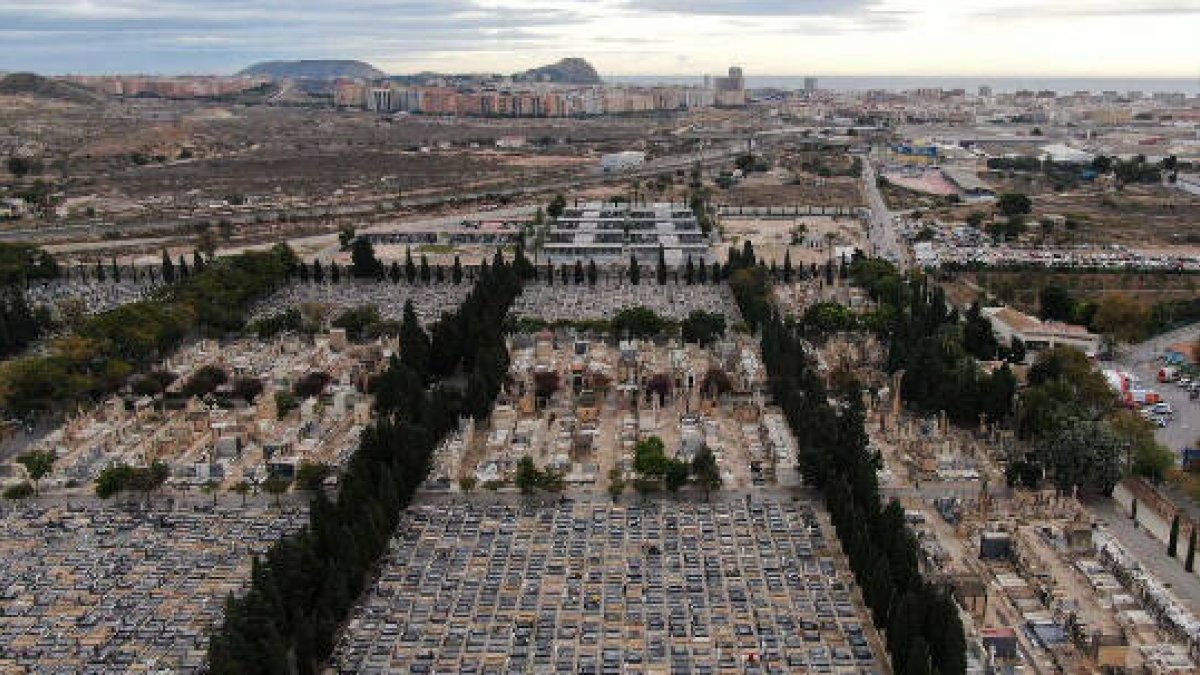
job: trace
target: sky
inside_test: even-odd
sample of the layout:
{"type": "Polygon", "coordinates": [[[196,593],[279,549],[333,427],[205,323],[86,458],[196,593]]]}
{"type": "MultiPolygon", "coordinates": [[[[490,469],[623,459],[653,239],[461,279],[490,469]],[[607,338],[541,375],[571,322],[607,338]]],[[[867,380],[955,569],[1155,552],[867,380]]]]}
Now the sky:
{"type": "Polygon", "coordinates": [[[512,73],[570,56],[586,57],[604,76],[718,74],[734,63],[751,75],[955,75],[1200,78],[1200,0],[0,0],[0,71],[30,70],[46,74],[77,73],[232,73],[249,64],[266,59],[337,58],[362,59],[387,72],[512,73]]]}

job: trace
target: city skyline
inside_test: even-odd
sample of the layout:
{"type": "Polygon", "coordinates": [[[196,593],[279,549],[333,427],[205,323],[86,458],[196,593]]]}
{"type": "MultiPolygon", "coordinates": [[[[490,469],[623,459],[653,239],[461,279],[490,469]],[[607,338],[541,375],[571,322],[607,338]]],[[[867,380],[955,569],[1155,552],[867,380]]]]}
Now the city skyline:
{"type": "Polygon", "coordinates": [[[898,76],[1200,78],[1200,63],[1190,38],[1200,32],[1200,5],[1191,0],[1135,0],[1131,2],[1065,0],[1037,4],[1019,0],[969,0],[955,3],[906,0],[799,1],[666,0],[534,1],[523,0],[441,0],[437,2],[354,0],[331,7],[311,0],[267,1],[120,0],[35,3],[24,0],[0,0],[0,32],[7,46],[0,70],[69,73],[228,74],[262,59],[346,58],[366,61],[389,73],[438,72],[516,72],[567,56],[586,57],[605,76],[717,73],[733,62],[761,75],[898,76]]]}

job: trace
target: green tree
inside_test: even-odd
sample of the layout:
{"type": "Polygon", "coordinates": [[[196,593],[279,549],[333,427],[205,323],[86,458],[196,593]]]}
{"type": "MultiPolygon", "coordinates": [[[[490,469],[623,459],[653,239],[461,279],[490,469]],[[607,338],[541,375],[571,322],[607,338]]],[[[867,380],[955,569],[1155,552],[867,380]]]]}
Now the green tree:
{"type": "Polygon", "coordinates": [[[332,471],[328,465],[323,463],[312,463],[305,461],[299,465],[296,471],[295,480],[296,485],[299,489],[311,492],[321,489],[326,478],[331,475],[332,471]]]}
{"type": "Polygon", "coordinates": [[[635,256],[631,255],[629,267],[628,271],[630,283],[634,285],[639,285],[641,273],[639,264],[635,256]]]}
{"type": "Polygon", "coordinates": [[[1017,216],[1029,214],[1032,209],[1032,203],[1029,197],[1023,194],[1017,193],[1005,193],[1000,196],[997,201],[997,207],[1001,214],[1007,217],[1017,216]]]}
{"type": "Polygon", "coordinates": [[[607,490],[614,504],[618,501],[625,489],[626,485],[621,471],[618,467],[614,467],[609,470],[608,476],[609,478],[609,484],[607,490]]]}
{"type": "Polygon", "coordinates": [[[263,488],[265,492],[274,496],[276,507],[281,507],[281,495],[286,493],[291,484],[291,481],[281,476],[272,476],[263,481],[263,488]]]}
{"type": "Polygon", "coordinates": [[[427,255],[422,254],[420,258],[419,276],[423,284],[428,285],[431,280],[431,270],[427,255]]]}
{"type": "Polygon", "coordinates": [[[587,275],[588,285],[594,287],[598,280],[598,269],[594,259],[589,259],[587,270],[587,275]]]}
{"type": "Polygon", "coordinates": [[[415,283],[417,276],[417,269],[412,257],[411,248],[406,246],[405,253],[405,259],[404,266],[405,278],[410,285],[415,283]]]}
{"type": "Polygon", "coordinates": [[[28,476],[33,482],[35,495],[39,494],[40,480],[51,472],[56,458],[54,452],[49,450],[33,450],[17,456],[17,463],[24,467],[28,476]]]}
{"type": "Polygon", "coordinates": [[[296,396],[290,391],[282,390],[276,392],[274,396],[277,414],[277,419],[283,419],[292,411],[299,407],[299,402],[296,396]]]}
{"type": "Polygon", "coordinates": [[[1181,524],[1180,517],[1177,513],[1172,520],[1169,535],[1168,547],[1167,551],[1169,556],[1173,558],[1177,557],[1180,531],[1181,524]]]}
{"type": "Polygon", "coordinates": [[[1074,299],[1066,288],[1053,284],[1042,287],[1039,293],[1040,318],[1066,322],[1070,321],[1076,304],[1074,299]]]}
{"type": "Polygon", "coordinates": [[[383,272],[383,265],[377,258],[372,243],[365,237],[356,237],[351,244],[351,275],[356,278],[363,279],[373,279],[379,277],[383,272]]]}
{"type": "Polygon", "coordinates": [[[712,450],[707,446],[702,446],[693,457],[692,470],[696,482],[705,492],[706,500],[710,499],[712,491],[720,489],[723,482],[716,457],[712,450]]]}
{"type": "Polygon", "coordinates": [[[1053,481],[1060,491],[1068,493],[1074,488],[1097,490],[1106,494],[1110,493],[1123,474],[1128,443],[1119,437],[1106,422],[1074,420],[1068,423],[1056,433],[1037,442],[1036,451],[1043,464],[1052,470],[1053,481]]]}
{"type": "Polygon", "coordinates": [[[354,243],[356,243],[359,238],[356,237],[355,230],[353,227],[347,226],[339,230],[338,238],[339,242],[339,247],[341,251],[346,251],[350,249],[354,243]]]}
{"type": "Polygon", "coordinates": [[[640,441],[635,445],[634,454],[633,469],[644,478],[661,479],[666,473],[669,461],[665,454],[665,446],[662,440],[656,436],[651,436],[640,441]]]}
{"type": "Polygon", "coordinates": [[[693,310],[681,324],[681,334],[684,342],[695,343],[706,347],[725,334],[726,326],[724,314],[710,313],[700,310],[693,310]]]}
{"type": "Polygon", "coordinates": [[[541,478],[541,473],[534,463],[533,459],[529,455],[525,455],[519,460],[514,479],[515,484],[523,495],[532,495],[539,485],[541,478]]]}
{"type": "Polygon", "coordinates": [[[457,285],[461,283],[463,279],[463,268],[459,257],[456,253],[454,259],[451,278],[453,283],[457,285]]]}
{"type": "Polygon", "coordinates": [[[217,504],[217,496],[220,486],[220,482],[213,479],[209,479],[202,485],[201,490],[204,494],[210,495],[212,498],[212,505],[214,508],[217,504]]]}
{"type": "Polygon", "coordinates": [[[658,250],[656,270],[656,280],[659,286],[665,285],[667,281],[668,273],[665,257],[665,252],[664,247],[660,245],[658,250]]]}
{"type": "Polygon", "coordinates": [[[27,499],[35,494],[34,488],[28,481],[24,481],[10,486],[4,489],[3,494],[4,498],[12,501],[27,499]]]}
{"type": "Polygon", "coordinates": [[[545,213],[555,220],[560,218],[565,209],[566,205],[565,197],[561,194],[556,194],[552,199],[546,209],[545,213]]]}
{"type": "Polygon", "coordinates": [[[1197,531],[1200,527],[1194,523],[1191,529],[1188,542],[1188,547],[1184,566],[1186,571],[1193,572],[1195,568],[1195,558],[1197,546],[1197,531]]]}
{"type": "Polygon", "coordinates": [[[175,281],[175,268],[165,248],[162,251],[161,276],[164,283],[170,284],[175,281]]]}
{"type": "Polygon", "coordinates": [[[460,490],[465,494],[469,494],[474,491],[477,486],[478,480],[473,476],[468,475],[459,478],[458,483],[460,490]]]}
{"type": "Polygon", "coordinates": [[[243,479],[230,488],[235,493],[241,495],[241,504],[244,509],[246,505],[247,494],[251,491],[251,486],[249,482],[243,479]]]}
{"type": "Polygon", "coordinates": [[[686,485],[690,477],[690,467],[686,462],[678,460],[669,460],[666,466],[666,470],[663,479],[665,488],[672,493],[677,493],[679,489],[686,485]]]}
{"type": "Polygon", "coordinates": [[[423,379],[427,378],[430,368],[429,360],[431,351],[431,344],[428,336],[417,317],[411,299],[405,302],[400,332],[400,362],[410,368],[423,379]]]}
{"type": "Polygon", "coordinates": [[[637,306],[622,309],[614,316],[610,323],[613,332],[619,336],[629,335],[633,337],[642,338],[654,337],[662,333],[666,326],[666,322],[653,311],[645,307],[637,306]]]}

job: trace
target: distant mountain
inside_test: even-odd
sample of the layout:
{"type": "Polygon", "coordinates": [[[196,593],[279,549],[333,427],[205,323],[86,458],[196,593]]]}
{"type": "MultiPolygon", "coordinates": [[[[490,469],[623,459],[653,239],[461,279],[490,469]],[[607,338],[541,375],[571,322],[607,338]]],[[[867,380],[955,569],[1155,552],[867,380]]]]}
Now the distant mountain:
{"type": "Polygon", "coordinates": [[[387,75],[367,63],[355,60],[296,60],[294,61],[272,61],[260,62],[242,70],[237,74],[247,76],[265,76],[278,79],[288,78],[299,79],[325,79],[348,78],[375,79],[383,78],[387,75]]]}
{"type": "Polygon", "coordinates": [[[0,95],[31,95],[37,97],[64,100],[85,104],[95,103],[105,99],[103,95],[86,87],[69,82],[47,78],[31,73],[11,73],[0,78],[0,95]]]}
{"type": "Polygon", "coordinates": [[[603,83],[600,76],[592,65],[582,58],[565,58],[553,64],[536,68],[514,75],[514,79],[521,81],[536,82],[547,82],[565,84],[590,85],[603,83]]]}

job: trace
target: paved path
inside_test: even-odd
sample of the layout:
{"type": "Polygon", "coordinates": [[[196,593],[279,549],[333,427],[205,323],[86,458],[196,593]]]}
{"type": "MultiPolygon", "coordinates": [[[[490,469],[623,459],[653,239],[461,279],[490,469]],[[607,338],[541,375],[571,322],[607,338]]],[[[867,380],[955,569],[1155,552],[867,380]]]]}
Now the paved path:
{"type": "Polygon", "coordinates": [[[1106,525],[1109,533],[1152,574],[1169,589],[1192,613],[1200,617],[1200,577],[1185,570],[1181,560],[1170,558],[1166,553],[1166,545],[1135,525],[1122,511],[1121,507],[1108,497],[1088,500],[1085,505],[1094,516],[1106,525]]]}

